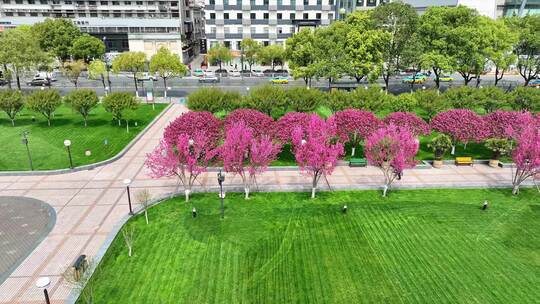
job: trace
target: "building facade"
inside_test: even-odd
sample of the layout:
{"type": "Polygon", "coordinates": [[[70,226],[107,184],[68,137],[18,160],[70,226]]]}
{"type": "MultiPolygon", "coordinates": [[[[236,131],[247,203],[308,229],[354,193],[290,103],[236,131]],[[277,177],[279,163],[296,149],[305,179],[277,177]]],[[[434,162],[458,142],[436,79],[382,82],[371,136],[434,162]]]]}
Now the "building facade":
{"type": "Polygon", "coordinates": [[[184,63],[199,52],[201,41],[204,37],[204,25],[203,2],[194,0],[154,1],[150,0],[138,1],[125,0],[119,1],[41,0],[0,0],[0,28],[6,28],[15,27],[21,25],[31,25],[49,18],[67,18],[72,20],[82,31],[103,40],[108,52],[143,51],[149,56],[153,55],[160,47],[165,46],[175,53],[181,56],[184,63]]]}

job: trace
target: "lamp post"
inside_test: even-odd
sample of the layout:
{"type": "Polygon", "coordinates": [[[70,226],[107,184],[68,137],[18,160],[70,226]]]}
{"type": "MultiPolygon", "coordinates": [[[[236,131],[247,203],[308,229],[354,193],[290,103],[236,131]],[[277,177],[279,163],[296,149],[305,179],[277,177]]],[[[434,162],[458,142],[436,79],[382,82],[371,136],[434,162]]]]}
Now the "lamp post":
{"type": "Polygon", "coordinates": [[[131,215],[133,215],[132,207],[131,203],[130,190],[131,179],[124,179],[123,182],[126,186],[127,193],[128,197],[129,213],[131,215]]]}
{"type": "Polygon", "coordinates": [[[33,171],[33,164],[29,148],[28,140],[27,136],[28,136],[30,132],[26,130],[22,132],[22,145],[23,143],[26,147],[29,163],[31,171],[33,171]]]}
{"type": "Polygon", "coordinates": [[[64,146],[66,147],[68,154],[70,166],[71,170],[72,169],[74,168],[72,158],[70,147],[71,145],[71,141],[67,139],[64,142],[64,146]]]}
{"type": "Polygon", "coordinates": [[[225,180],[225,175],[223,174],[222,173],[221,169],[217,175],[218,182],[220,187],[220,191],[221,207],[221,218],[224,219],[224,198],[223,187],[223,183],[225,180]]]}
{"type": "Polygon", "coordinates": [[[47,277],[40,277],[36,282],[35,284],[37,288],[43,289],[45,300],[46,304],[50,304],[50,301],[48,293],[47,288],[50,284],[50,279],[47,277]]]}

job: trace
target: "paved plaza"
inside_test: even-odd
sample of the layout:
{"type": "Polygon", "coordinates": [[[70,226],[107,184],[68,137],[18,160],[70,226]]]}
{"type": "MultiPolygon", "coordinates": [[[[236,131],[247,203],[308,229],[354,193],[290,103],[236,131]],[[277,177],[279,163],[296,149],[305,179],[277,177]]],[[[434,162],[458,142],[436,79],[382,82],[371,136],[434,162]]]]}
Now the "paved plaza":
{"type": "MultiPolygon", "coordinates": [[[[128,213],[128,201],[123,179],[132,179],[132,194],[138,190],[146,188],[155,197],[181,190],[176,180],[163,178],[155,180],[149,178],[144,167],[145,155],[153,150],[161,137],[164,127],[173,119],[186,110],[182,105],[173,105],[123,157],[113,163],[91,170],[55,175],[15,176],[0,176],[0,196],[17,196],[38,199],[51,205],[56,212],[56,223],[52,230],[30,255],[13,271],[0,287],[0,303],[19,303],[30,304],[43,302],[43,292],[35,287],[35,281],[43,275],[52,278],[49,290],[52,303],[64,303],[70,292],[70,287],[64,283],[61,274],[81,254],[94,257],[115,227],[128,213]]],[[[440,169],[421,169],[407,170],[402,180],[396,182],[396,187],[406,188],[441,187],[496,187],[509,186],[511,182],[511,169],[493,168],[483,165],[476,165],[472,167],[446,166],[440,169]]],[[[346,166],[339,166],[333,175],[327,178],[332,189],[367,189],[380,188],[383,180],[381,172],[376,168],[350,168],[346,166]]],[[[294,168],[276,168],[265,173],[257,179],[260,190],[272,191],[305,190],[310,189],[310,178],[303,176],[294,168]]],[[[210,172],[202,175],[196,191],[217,191],[216,172],[210,172]]],[[[225,183],[226,191],[241,189],[241,178],[227,175],[225,183]]],[[[321,183],[321,190],[329,189],[323,179],[321,183]]]]}

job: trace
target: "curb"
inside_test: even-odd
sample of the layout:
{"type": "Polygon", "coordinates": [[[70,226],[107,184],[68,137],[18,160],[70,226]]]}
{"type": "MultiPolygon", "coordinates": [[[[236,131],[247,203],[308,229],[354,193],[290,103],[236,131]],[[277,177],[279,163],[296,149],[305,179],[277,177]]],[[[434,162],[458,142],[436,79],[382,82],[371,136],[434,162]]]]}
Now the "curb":
{"type": "Polygon", "coordinates": [[[91,170],[111,163],[117,160],[123,156],[129,151],[131,147],[139,141],[142,136],[146,134],[149,129],[166,113],[167,113],[174,103],[172,103],[162,110],[160,114],[153,119],[137,136],[132,140],[119,152],[114,156],[108,159],[95,163],[87,165],[76,167],[72,169],[67,168],[65,169],[45,170],[27,171],[0,171],[0,176],[28,176],[51,175],[55,175],[75,172],[82,171],[91,170]]]}

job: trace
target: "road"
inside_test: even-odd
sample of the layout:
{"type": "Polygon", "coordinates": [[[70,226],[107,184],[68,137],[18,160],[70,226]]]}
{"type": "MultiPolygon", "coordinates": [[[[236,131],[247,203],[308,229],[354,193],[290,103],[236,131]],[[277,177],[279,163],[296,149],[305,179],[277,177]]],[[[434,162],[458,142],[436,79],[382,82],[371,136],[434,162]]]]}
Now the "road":
{"type": "MultiPolygon", "coordinates": [[[[187,77],[183,78],[175,78],[168,80],[167,86],[171,88],[168,95],[172,97],[183,97],[202,87],[217,87],[239,92],[243,94],[247,93],[250,88],[268,83],[268,77],[245,77],[241,78],[225,77],[221,78],[221,82],[216,84],[201,84],[196,77],[187,77]]],[[[113,91],[134,91],[134,86],[133,79],[125,75],[115,75],[111,77],[113,91]]],[[[398,94],[411,91],[410,85],[401,83],[401,76],[391,78],[389,86],[391,93],[398,94]]],[[[100,95],[104,95],[104,90],[101,82],[81,77],[78,84],[78,88],[87,88],[94,89],[100,95]]],[[[519,85],[522,85],[523,81],[519,75],[507,75],[504,80],[500,82],[499,87],[506,89],[510,89],[519,85]]],[[[60,90],[62,95],[74,89],[74,85],[64,77],[60,76],[57,81],[53,83],[53,88],[60,90]]],[[[154,87],[154,91],[157,95],[162,96],[164,88],[162,79],[152,83],[152,81],[145,81],[143,87],[139,87],[141,96],[144,92],[144,87],[148,89],[154,87]]],[[[344,87],[367,86],[366,81],[358,84],[353,80],[344,79],[333,84],[333,86],[344,87]]],[[[455,81],[441,84],[441,90],[443,91],[450,87],[463,85],[460,75],[454,75],[455,81]]],[[[289,84],[281,85],[284,87],[301,86],[306,86],[302,79],[295,80],[290,79],[289,84]]],[[[312,82],[313,87],[324,89],[328,89],[328,81],[321,80],[312,82]]],[[[414,86],[415,91],[423,87],[430,88],[435,88],[435,82],[431,79],[422,85],[419,84],[414,86]]],[[[484,75],[481,85],[493,85],[493,75],[484,75]]],[[[27,78],[21,81],[23,91],[40,89],[40,87],[31,87],[26,85],[26,81],[31,80],[27,78]]],[[[377,82],[378,85],[384,86],[384,81],[380,78],[377,82]]],[[[471,87],[476,84],[470,84],[471,87]]],[[[3,88],[7,88],[6,84],[3,88]]]]}

